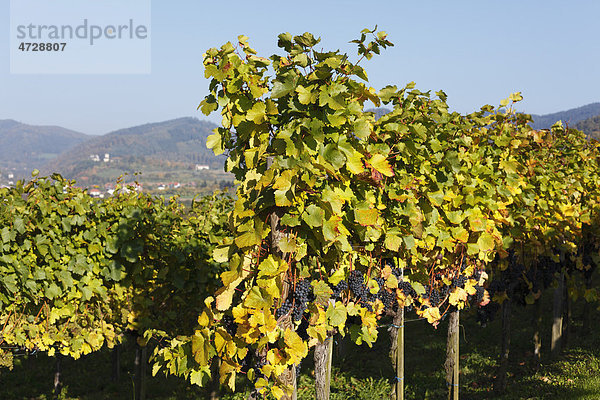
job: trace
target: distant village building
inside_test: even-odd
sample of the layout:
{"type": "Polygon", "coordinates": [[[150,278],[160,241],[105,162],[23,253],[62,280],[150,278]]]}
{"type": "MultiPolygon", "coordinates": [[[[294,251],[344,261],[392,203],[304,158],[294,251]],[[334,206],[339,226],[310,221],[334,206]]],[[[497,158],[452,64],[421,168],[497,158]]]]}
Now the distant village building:
{"type": "Polygon", "coordinates": [[[211,168],[207,165],[203,165],[198,164],[197,163],[195,167],[196,171],[204,170],[208,170],[211,168]]]}
{"type": "Polygon", "coordinates": [[[90,157],[91,160],[95,162],[99,162],[100,160],[100,158],[98,154],[91,154],[90,157]]]}
{"type": "Polygon", "coordinates": [[[91,189],[90,189],[88,193],[91,197],[100,198],[102,196],[102,192],[98,189],[95,188],[91,189]]]}
{"type": "Polygon", "coordinates": [[[14,174],[12,173],[8,173],[8,179],[14,179],[14,174]]]}
{"type": "Polygon", "coordinates": [[[110,157],[109,153],[105,153],[103,161],[106,163],[108,163],[110,161],[110,157]]]}

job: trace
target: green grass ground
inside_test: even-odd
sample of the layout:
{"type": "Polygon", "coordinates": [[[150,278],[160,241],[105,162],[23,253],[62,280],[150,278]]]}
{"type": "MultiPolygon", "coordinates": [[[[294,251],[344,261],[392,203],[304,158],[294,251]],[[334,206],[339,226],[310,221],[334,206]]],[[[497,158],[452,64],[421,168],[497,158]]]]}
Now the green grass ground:
{"type": "MultiPolygon", "coordinates": [[[[502,396],[496,396],[492,391],[500,345],[500,320],[494,321],[484,328],[476,324],[474,316],[464,311],[461,320],[461,399],[600,399],[600,331],[596,330],[584,336],[580,322],[581,310],[576,307],[569,346],[558,359],[551,360],[549,353],[550,329],[550,306],[545,303],[542,335],[543,351],[542,364],[536,368],[532,355],[532,341],[533,329],[530,316],[532,308],[514,310],[512,322],[513,329],[507,392],[502,396]]],[[[386,330],[382,328],[380,339],[372,349],[338,341],[333,363],[331,399],[388,399],[394,374],[388,355],[389,341],[386,330]]],[[[446,324],[442,323],[436,330],[422,320],[406,322],[406,399],[444,399],[446,393],[443,366],[445,354],[446,324]]],[[[134,354],[132,344],[124,344],[122,351],[121,380],[117,383],[111,382],[111,355],[109,351],[102,351],[77,361],[65,359],[62,363],[63,400],[133,399],[133,383],[131,375],[134,354]]],[[[0,399],[51,399],[55,364],[55,359],[40,355],[17,357],[13,371],[0,371],[0,399]]],[[[148,399],[208,399],[207,392],[200,388],[190,386],[178,378],[148,377],[148,399]]],[[[302,367],[298,395],[299,400],[314,399],[314,384],[312,366],[308,359],[302,367]]],[[[244,386],[240,384],[240,391],[234,394],[224,392],[222,398],[226,400],[240,400],[245,398],[244,386]]],[[[592,321],[598,321],[600,314],[595,310],[592,321]]]]}

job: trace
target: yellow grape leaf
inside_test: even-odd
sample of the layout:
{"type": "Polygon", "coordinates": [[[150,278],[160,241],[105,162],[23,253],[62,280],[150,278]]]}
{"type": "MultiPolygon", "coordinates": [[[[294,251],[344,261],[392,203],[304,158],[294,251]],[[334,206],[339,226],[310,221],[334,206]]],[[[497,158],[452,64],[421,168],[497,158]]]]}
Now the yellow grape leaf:
{"type": "Polygon", "coordinates": [[[284,341],[287,347],[286,352],[290,359],[289,358],[288,364],[298,364],[308,353],[308,349],[306,344],[300,337],[296,332],[290,329],[286,329],[284,333],[284,341]]]}
{"type": "Polygon", "coordinates": [[[326,339],[327,335],[327,329],[326,325],[317,325],[315,326],[310,326],[307,330],[307,332],[311,339],[309,342],[309,345],[313,345],[322,342],[326,339]]]}
{"type": "Polygon", "coordinates": [[[469,279],[465,284],[465,291],[466,291],[468,295],[475,295],[477,291],[476,292],[475,286],[477,283],[477,281],[473,279],[469,279]]]}
{"type": "Polygon", "coordinates": [[[455,306],[459,309],[462,309],[464,306],[464,304],[467,300],[467,292],[463,289],[459,287],[456,287],[452,292],[449,297],[449,301],[451,305],[455,306]]]}
{"type": "Polygon", "coordinates": [[[336,285],[342,280],[345,278],[345,272],[344,268],[338,268],[328,279],[328,280],[332,285],[336,285]]]}
{"type": "Polygon", "coordinates": [[[283,191],[287,191],[291,186],[291,182],[294,176],[295,172],[292,170],[285,170],[278,176],[273,186],[274,189],[278,189],[283,191]]]}
{"type": "Polygon", "coordinates": [[[207,365],[209,356],[205,350],[205,340],[202,334],[197,330],[192,337],[192,353],[196,362],[201,365],[207,365]]]}
{"type": "Polygon", "coordinates": [[[390,266],[386,264],[384,268],[382,269],[381,273],[381,277],[385,279],[386,279],[391,275],[392,271],[392,270],[390,266]]]}
{"type": "Polygon", "coordinates": [[[376,225],[379,214],[378,210],[374,208],[366,210],[355,210],[355,216],[356,220],[360,225],[365,226],[371,226],[376,225]]]}
{"type": "Polygon", "coordinates": [[[386,157],[380,154],[374,154],[368,162],[373,168],[382,174],[389,177],[395,176],[393,171],[392,168],[386,158],[386,157]]]}
{"type": "Polygon", "coordinates": [[[278,365],[284,360],[284,356],[279,349],[272,349],[270,350],[269,350],[266,357],[267,361],[270,365],[278,365]]]}
{"type": "Polygon", "coordinates": [[[281,388],[277,386],[273,386],[271,389],[271,393],[274,395],[277,400],[281,399],[284,395],[285,393],[281,388]]]}
{"type": "Polygon", "coordinates": [[[229,259],[228,255],[229,253],[230,246],[225,246],[223,247],[218,247],[213,250],[213,258],[216,262],[220,263],[227,262],[229,259]]]}
{"type": "Polygon", "coordinates": [[[206,327],[209,325],[210,321],[210,320],[206,312],[207,311],[203,311],[201,315],[198,318],[198,324],[202,327],[206,327]]]}
{"type": "Polygon", "coordinates": [[[271,277],[276,276],[287,269],[288,265],[283,262],[284,261],[274,259],[272,255],[270,255],[260,263],[259,268],[258,277],[266,276],[271,277]]]}
{"type": "Polygon", "coordinates": [[[359,174],[364,172],[364,166],[362,160],[362,156],[359,152],[355,151],[350,155],[346,155],[347,157],[346,162],[346,166],[351,173],[355,174],[359,174]]]}
{"type": "Polygon", "coordinates": [[[236,286],[241,282],[243,278],[239,275],[237,271],[235,271],[229,270],[222,273],[220,276],[224,286],[227,287],[233,284],[236,286]]]}
{"type": "MultiPolygon", "coordinates": [[[[398,281],[397,277],[393,274],[390,273],[385,283],[385,286],[390,289],[397,289],[398,287],[398,281]]],[[[389,268],[389,265],[388,267],[385,268],[389,268]]]]}
{"type": "MultiPolygon", "coordinates": [[[[229,286],[223,287],[217,290],[216,295],[216,306],[217,310],[222,311],[227,310],[231,306],[234,292],[237,285],[231,285],[229,286]]],[[[241,283],[241,277],[240,280],[241,283]]]]}
{"type": "Polygon", "coordinates": [[[220,382],[222,384],[229,387],[233,391],[235,391],[235,386],[236,366],[232,364],[226,360],[223,360],[219,368],[220,382]]]}
{"type": "Polygon", "coordinates": [[[266,307],[270,307],[271,304],[264,298],[261,292],[259,287],[254,286],[248,294],[244,301],[244,305],[247,307],[261,309],[266,307]]]}
{"type": "Polygon", "coordinates": [[[458,226],[454,228],[449,228],[452,233],[452,237],[460,242],[461,242],[465,243],[469,241],[469,233],[466,229],[461,226],[458,226]]]}
{"type": "Polygon", "coordinates": [[[360,309],[354,302],[349,302],[346,306],[347,311],[348,315],[353,316],[359,315],[360,309]]]}
{"type": "Polygon", "coordinates": [[[477,241],[477,245],[479,246],[479,250],[482,252],[488,252],[494,249],[495,247],[495,241],[493,236],[487,232],[483,232],[477,241]]]}
{"type": "Polygon", "coordinates": [[[488,278],[488,276],[486,272],[484,271],[482,271],[480,277],[478,284],[479,286],[483,286],[485,282],[488,278]]]}
{"type": "Polygon", "coordinates": [[[438,307],[429,307],[423,312],[422,317],[426,318],[429,324],[436,324],[441,318],[438,307]]]}
{"type": "Polygon", "coordinates": [[[340,302],[336,302],[335,305],[331,304],[329,306],[326,313],[330,325],[342,328],[346,321],[347,316],[347,312],[345,306],[340,302]]]}
{"type": "Polygon", "coordinates": [[[399,237],[399,236],[387,234],[385,238],[385,242],[384,243],[386,248],[392,251],[397,252],[399,249],[402,243],[402,238],[399,237]]]}

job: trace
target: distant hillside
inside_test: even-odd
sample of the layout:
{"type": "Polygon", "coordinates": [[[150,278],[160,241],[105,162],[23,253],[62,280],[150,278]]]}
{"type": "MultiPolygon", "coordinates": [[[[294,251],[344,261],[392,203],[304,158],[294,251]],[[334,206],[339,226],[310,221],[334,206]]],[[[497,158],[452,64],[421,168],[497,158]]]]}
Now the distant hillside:
{"type": "Polygon", "coordinates": [[[83,177],[95,176],[104,174],[105,180],[109,180],[123,172],[130,172],[166,169],[186,169],[193,168],[196,164],[209,166],[211,170],[223,170],[225,156],[216,157],[212,151],[206,148],[206,139],[217,125],[194,118],[188,117],[163,122],[147,124],[124,129],[93,138],[72,148],[58,157],[47,165],[43,172],[58,172],[67,178],[79,180],[83,177]],[[109,163],[104,163],[104,154],[109,154],[109,163]],[[92,156],[99,156],[100,161],[94,160],[92,156]],[[109,166],[115,171],[106,171],[109,166]]]}
{"type": "Polygon", "coordinates": [[[593,138],[600,141],[600,112],[599,114],[591,118],[578,122],[574,127],[579,130],[585,133],[589,137],[593,138]]]}
{"type": "Polygon", "coordinates": [[[377,120],[387,113],[391,112],[391,110],[383,107],[377,107],[379,108],[369,109],[365,111],[372,112],[375,114],[375,119],[377,120]]]}
{"type": "Polygon", "coordinates": [[[587,119],[600,115],[600,103],[592,103],[587,105],[569,110],[557,112],[556,113],[541,115],[531,115],[534,121],[532,127],[536,129],[548,129],[556,122],[560,120],[564,123],[574,127],[576,124],[587,119]]]}
{"type": "Polygon", "coordinates": [[[0,120],[0,173],[5,174],[7,170],[13,172],[16,178],[25,177],[34,169],[39,169],[49,161],[57,157],[60,153],[88,140],[91,136],[56,126],[36,126],[24,124],[13,120],[0,120]]]}

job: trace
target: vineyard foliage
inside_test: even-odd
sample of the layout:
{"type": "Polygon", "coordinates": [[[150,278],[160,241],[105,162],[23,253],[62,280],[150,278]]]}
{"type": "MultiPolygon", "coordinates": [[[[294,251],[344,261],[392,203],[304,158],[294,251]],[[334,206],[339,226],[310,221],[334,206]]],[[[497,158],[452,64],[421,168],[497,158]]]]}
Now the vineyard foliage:
{"type": "MultiPolygon", "coordinates": [[[[542,255],[557,261],[559,253],[576,257],[583,224],[589,224],[597,213],[598,149],[578,132],[556,125],[549,131],[533,131],[528,116],[514,112],[513,104],[523,98],[516,92],[497,107],[486,106],[468,116],[449,111],[444,92],[419,92],[412,83],[401,89],[389,85],[378,92],[367,85],[367,74],[359,63],[391,45],[383,32],[364,30],[357,41],[359,61],[354,64],[346,54],[316,50],[319,40],[307,32],[299,37],[281,33],[277,44],[286,53],[265,58],[258,56],[244,37],[205,52],[205,75],[210,81],[210,93],[198,107],[207,114],[219,109],[223,123],[208,140],[207,146],[228,156],[226,167],[238,180],[237,198],[231,216],[233,235],[214,251],[214,260],[229,263],[229,270],[221,275],[222,287],[208,300],[193,337],[174,343],[194,356],[186,371],[177,371],[198,383],[208,378],[211,360],[219,359],[221,382],[234,389],[236,375],[244,372],[260,392],[282,397],[292,393],[286,374],[308,354],[308,349],[335,333],[349,334],[356,343],[371,343],[377,339],[378,320],[402,306],[413,306],[418,314],[436,325],[446,312],[462,308],[472,300],[483,306],[491,300],[481,287],[488,275],[505,270],[512,255],[531,268],[542,255]],[[364,108],[369,104],[392,106],[392,111],[378,119],[364,108]]],[[[158,366],[173,363],[172,348],[158,353],[158,366]]],[[[497,292],[494,300],[501,302],[508,294],[497,292]]],[[[589,300],[598,297],[593,290],[586,294],[589,300]]],[[[577,263],[582,271],[592,264],[577,263]]]]}
{"type": "MultiPolygon", "coordinates": [[[[48,352],[51,356],[56,352],[76,358],[99,349],[105,344],[111,347],[120,341],[125,330],[134,330],[147,339],[154,335],[158,338],[190,333],[191,323],[203,307],[203,298],[214,291],[220,270],[218,265],[210,260],[213,244],[226,229],[226,215],[231,203],[229,197],[218,195],[201,199],[189,210],[185,210],[173,199],[167,203],[162,199],[154,198],[123,188],[121,193],[103,201],[94,198],[57,174],[50,178],[35,178],[27,184],[21,181],[13,188],[1,189],[0,216],[1,230],[0,267],[2,274],[0,319],[2,348],[48,352]]],[[[2,352],[4,365],[11,366],[12,351],[2,352]]]]}
{"type": "MultiPolygon", "coordinates": [[[[115,196],[99,202],[57,175],[0,190],[0,305],[1,343],[30,351],[59,352],[76,358],[106,345],[112,347],[128,329],[138,332],[140,344],[155,343],[153,371],[182,376],[195,384],[204,385],[217,368],[221,383],[235,390],[236,378],[243,373],[261,393],[281,398],[291,395],[294,370],[312,348],[337,333],[350,336],[355,343],[373,345],[382,321],[404,307],[435,326],[448,313],[472,305],[480,308],[512,299],[531,305],[558,276],[567,275],[570,296],[596,302],[599,292],[588,283],[599,258],[599,145],[560,123],[540,132],[530,128],[530,116],[515,112],[514,104],[523,98],[517,92],[499,104],[465,115],[449,110],[445,92],[420,92],[412,82],[401,89],[390,85],[378,91],[368,85],[367,73],[361,64],[392,44],[383,32],[364,30],[357,41],[358,62],[338,51],[316,50],[320,40],[309,33],[298,36],[279,34],[278,43],[284,54],[260,58],[245,37],[206,52],[204,62],[210,92],[198,107],[206,114],[219,110],[223,124],[207,139],[207,147],[227,156],[226,168],[238,180],[235,200],[222,194],[201,199],[186,210],[174,200],[167,201],[120,188],[115,196]],[[375,104],[392,110],[378,119],[365,109],[375,104]]],[[[10,364],[10,351],[3,351],[4,363],[10,364]]]]}

